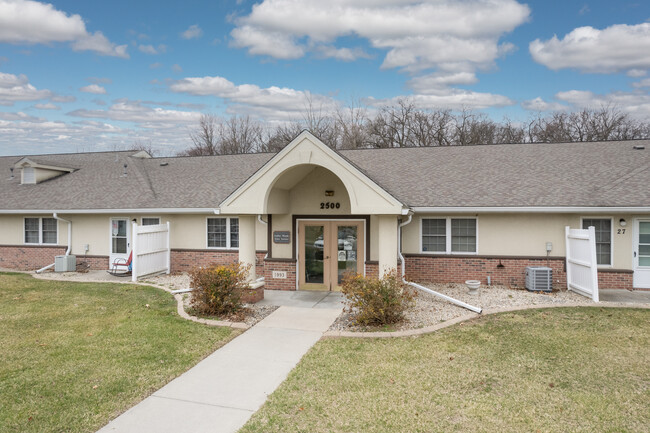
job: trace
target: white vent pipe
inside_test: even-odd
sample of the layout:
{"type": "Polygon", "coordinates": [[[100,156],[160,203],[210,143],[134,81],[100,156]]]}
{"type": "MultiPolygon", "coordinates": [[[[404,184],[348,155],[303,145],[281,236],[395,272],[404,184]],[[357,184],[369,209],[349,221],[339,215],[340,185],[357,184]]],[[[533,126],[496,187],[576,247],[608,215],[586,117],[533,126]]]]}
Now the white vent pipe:
{"type": "Polygon", "coordinates": [[[405,279],[405,260],[402,251],[401,238],[402,228],[412,221],[412,214],[408,214],[408,220],[399,224],[398,231],[398,253],[401,263],[401,278],[404,283],[452,303],[459,306],[470,310],[479,314],[482,312],[482,308],[473,306],[423,286],[416,283],[410,282],[405,279]]]}

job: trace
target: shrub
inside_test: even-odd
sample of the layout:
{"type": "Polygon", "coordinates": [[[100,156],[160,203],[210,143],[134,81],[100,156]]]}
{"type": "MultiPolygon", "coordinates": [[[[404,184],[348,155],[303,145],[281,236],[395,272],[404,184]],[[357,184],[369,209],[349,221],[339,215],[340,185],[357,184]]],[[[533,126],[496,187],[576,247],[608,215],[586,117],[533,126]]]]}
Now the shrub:
{"type": "Polygon", "coordinates": [[[360,325],[382,325],[400,322],[404,317],[404,312],[414,304],[414,295],[401,280],[395,271],[380,279],[374,278],[367,278],[360,275],[349,274],[345,276],[342,286],[342,291],[346,298],[347,309],[354,315],[354,320],[360,325]]]}
{"type": "Polygon", "coordinates": [[[239,263],[234,263],[230,265],[212,265],[208,267],[194,269],[190,273],[192,291],[191,306],[198,314],[211,315],[227,315],[237,312],[241,307],[241,290],[248,286],[247,278],[249,266],[245,266],[239,263]]]}

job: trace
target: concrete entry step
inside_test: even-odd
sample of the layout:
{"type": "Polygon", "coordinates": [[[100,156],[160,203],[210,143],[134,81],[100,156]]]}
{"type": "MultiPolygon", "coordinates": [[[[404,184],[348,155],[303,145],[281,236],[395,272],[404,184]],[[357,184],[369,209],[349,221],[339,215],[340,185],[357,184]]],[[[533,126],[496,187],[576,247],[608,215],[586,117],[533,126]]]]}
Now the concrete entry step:
{"type": "Polygon", "coordinates": [[[283,382],[302,357],[322,336],[342,311],[339,296],[327,301],[329,291],[315,298],[299,296],[295,298],[285,295],[277,298],[289,303],[307,305],[312,307],[282,306],[256,325],[204,359],[195,366],[102,428],[99,433],[115,432],[126,433],[173,433],[180,432],[197,433],[236,432],[266,400],[268,396],[283,382]]]}

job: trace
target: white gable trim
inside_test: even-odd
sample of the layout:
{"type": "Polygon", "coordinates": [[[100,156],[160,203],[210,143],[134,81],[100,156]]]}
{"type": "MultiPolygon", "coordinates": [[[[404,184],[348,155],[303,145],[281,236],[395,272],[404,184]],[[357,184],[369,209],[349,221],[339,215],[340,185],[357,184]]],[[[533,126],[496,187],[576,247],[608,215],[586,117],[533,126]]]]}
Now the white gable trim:
{"type": "Polygon", "coordinates": [[[221,212],[236,214],[266,214],[268,197],[276,180],[289,169],[304,164],[310,164],[322,167],[331,171],[339,178],[346,188],[349,196],[351,209],[353,214],[400,214],[407,207],[340,155],[307,131],[303,132],[264,165],[225,199],[219,205],[221,212]],[[371,207],[368,203],[368,194],[372,194],[377,204],[371,207]],[[316,153],[323,153],[325,158],[318,159],[316,153]],[[316,149],[309,150],[312,144],[316,149]],[[264,182],[261,187],[259,182],[264,182]]]}

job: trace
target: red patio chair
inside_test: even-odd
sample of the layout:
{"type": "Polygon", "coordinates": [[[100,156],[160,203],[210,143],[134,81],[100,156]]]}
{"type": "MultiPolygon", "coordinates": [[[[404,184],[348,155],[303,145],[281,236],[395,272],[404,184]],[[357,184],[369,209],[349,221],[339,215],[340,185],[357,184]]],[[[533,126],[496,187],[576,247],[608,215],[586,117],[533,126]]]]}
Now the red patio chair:
{"type": "Polygon", "coordinates": [[[131,266],[132,262],[132,257],[133,251],[129,255],[128,260],[121,258],[115,259],[111,265],[111,268],[107,272],[112,275],[117,276],[127,276],[132,274],[132,270],[131,266]],[[118,271],[118,267],[124,267],[127,268],[123,271],[118,271]]]}

